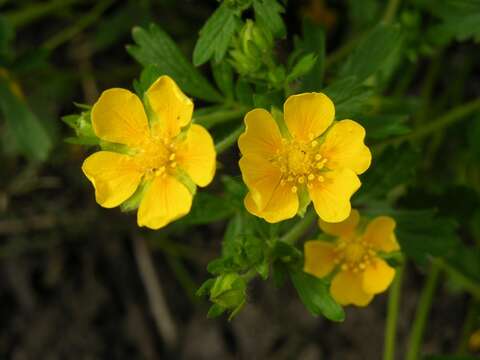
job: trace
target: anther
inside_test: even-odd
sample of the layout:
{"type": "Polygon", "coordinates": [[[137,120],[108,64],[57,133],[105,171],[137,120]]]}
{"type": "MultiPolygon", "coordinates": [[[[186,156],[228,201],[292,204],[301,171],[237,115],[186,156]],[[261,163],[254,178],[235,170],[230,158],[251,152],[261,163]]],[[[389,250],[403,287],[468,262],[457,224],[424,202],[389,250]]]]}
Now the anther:
{"type": "Polygon", "coordinates": [[[170,165],[170,167],[175,168],[177,166],[176,162],[171,162],[170,165]]]}
{"type": "Polygon", "coordinates": [[[311,142],[311,145],[313,148],[317,146],[318,145],[318,141],[315,140],[311,142]]]}
{"type": "Polygon", "coordinates": [[[309,174],[308,176],[308,180],[311,181],[312,181],[316,178],[315,177],[313,174],[309,174]]]}
{"type": "Polygon", "coordinates": [[[298,189],[296,186],[292,186],[291,189],[291,190],[293,193],[297,193],[298,189]]]}
{"type": "Polygon", "coordinates": [[[172,161],[175,159],[175,153],[173,153],[169,156],[169,160],[172,161]]]}
{"type": "Polygon", "coordinates": [[[299,176],[297,180],[299,184],[303,184],[305,180],[306,179],[302,176],[299,176]]]}
{"type": "Polygon", "coordinates": [[[321,154],[316,154],[315,156],[315,160],[319,161],[322,157],[321,154]]]}
{"type": "Polygon", "coordinates": [[[324,181],[324,177],[321,175],[320,174],[317,178],[319,182],[323,182],[324,181]]]}

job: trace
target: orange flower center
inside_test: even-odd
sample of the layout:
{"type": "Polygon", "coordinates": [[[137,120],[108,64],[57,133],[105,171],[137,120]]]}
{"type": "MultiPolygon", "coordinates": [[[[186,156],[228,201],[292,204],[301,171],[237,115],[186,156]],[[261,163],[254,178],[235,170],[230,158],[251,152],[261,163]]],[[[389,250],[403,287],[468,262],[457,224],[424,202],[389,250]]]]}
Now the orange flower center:
{"type": "Polygon", "coordinates": [[[282,139],[283,148],[277,151],[277,156],[273,159],[273,163],[280,168],[282,173],[281,182],[281,186],[290,186],[292,192],[297,193],[299,185],[305,184],[310,188],[317,183],[322,183],[325,179],[322,174],[326,171],[325,166],[328,160],[319,153],[319,143],[315,140],[309,143],[303,143],[296,140],[290,140],[282,139]]]}
{"type": "Polygon", "coordinates": [[[377,254],[371,245],[363,240],[361,237],[352,237],[348,238],[341,238],[337,243],[335,250],[335,263],[344,271],[349,270],[355,273],[364,271],[373,261],[377,254]]]}
{"type": "Polygon", "coordinates": [[[148,178],[159,176],[165,177],[176,169],[177,165],[176,158],[176,145],[169,139],[160,139],[149,136],[140,146],[135,157],[136,162],[144,169],[145,176],[148,178]]]}

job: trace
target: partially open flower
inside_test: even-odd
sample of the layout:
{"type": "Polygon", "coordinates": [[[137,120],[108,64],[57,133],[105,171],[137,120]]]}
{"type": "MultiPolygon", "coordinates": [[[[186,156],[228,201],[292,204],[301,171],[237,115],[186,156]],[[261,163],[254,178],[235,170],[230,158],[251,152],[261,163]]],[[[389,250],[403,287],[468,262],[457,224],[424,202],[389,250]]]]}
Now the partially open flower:
{"type": "Polygon", "coordinates": [[[394,233],[395,221],[387,216],[379,216],[370,221],[363,232],[359,227],[360,216],[357,210],[352,210],[348,219],[340,223],[327,223],[320,220],[319,225],[324,232],[335,237],[335,242],[317,241],[306,241],[304,250],[305,258],[304,271],[318,277],[324,277],[333,271],[337,270],[332,280],[330,291],[335,300],[342,305],[350,305],[365,306],[373,299],[374,295],[385,291],[394,279],[395,270],[379,255],[400,250],[394,233]]]}
{"type": "Polygon", "coordinates": [[[215,170],[215,151],[213,141],[209,133],[202,126],[190,124],[193,110],[193,103],[178,87],[170,77],[162,76],[154,82],[145,94],[146,112],[141,100],[133,93],[125,89],[115,88],[104,91],[93,107],[91,113],[92,126],[96,135],[101,139],[105,149],[115,149],[119,151],[100,151],[93,154],[84,161],[82,170],[95,187],[96,200],[102,207],[113,208],[132,198],[136,199],[139,207],[137,217],[138,225],[158,229],[187,214],[190,210],[196,185],[207,186],[213,178],[215,170]]]}
{"type": "Polygon", "coordinates": [[[332,102],[324,93],[305,93],[288,97],[284,105],[284,126],[279,127],[270,113],[262,109],[254,109],[245,116],[246,130],[240,137],[238,142],[242,157],[239,163],[244,181],[250,190],[245,199],[245,205],[249,212],[270,222],[276,222],[291,218],[304,208],[311,199],[318,214],[325,221],[338,222],[347,218],[351,211],[350,198],[361,184],[357,174],[361,174],[369,167],[371,160],[371,153],[364,143],[365,129],[355,121],[349,120],[334,121],[335,108],[332,102]]]}

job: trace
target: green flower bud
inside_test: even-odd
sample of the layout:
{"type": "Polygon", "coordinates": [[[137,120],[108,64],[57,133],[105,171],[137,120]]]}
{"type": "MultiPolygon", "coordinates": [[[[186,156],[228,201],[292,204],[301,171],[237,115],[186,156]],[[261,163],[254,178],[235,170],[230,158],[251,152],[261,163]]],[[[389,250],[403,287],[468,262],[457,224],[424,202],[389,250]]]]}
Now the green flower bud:
{"type": "Polygon", "coordinates": [[[244,305],[246,296],[246,282],[241,276],[235,273],[230,273],[217,277],[210,291],[210,300],[214,303],[226,309],[231,309],[235,313],[244,305]]]}

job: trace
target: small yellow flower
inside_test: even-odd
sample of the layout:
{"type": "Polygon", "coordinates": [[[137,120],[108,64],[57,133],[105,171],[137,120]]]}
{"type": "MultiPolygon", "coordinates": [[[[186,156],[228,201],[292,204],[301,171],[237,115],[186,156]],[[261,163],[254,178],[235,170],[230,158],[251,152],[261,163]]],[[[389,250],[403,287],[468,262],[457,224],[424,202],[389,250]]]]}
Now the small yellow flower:
{"type": "Polygon", "coordinates": [[[212,181],[215,170],[215,151],[213,141],[207,130],[197,124],[190,124],[193,110],[193,103],[178,87],[169,76],[162,76],[144,93],[148,119],[142,101],[133,93],[125,89],[115,88],[104,91],[93,107],[91,113],[92,126],[96,135],[105,142],[124,145],[127,150],[123,153],[108,151],[100,151],[93,154],[84,161],[82,169],[95,188],[96,202],[105,208],[113,208],[128,200],[142,184],[142,195],[137,215],[137,225],[157,229],[185,215],[190,211],[195,184],[204,187],[212,181]]]}
{"type": "Polygon", "coordinates": [[[339,270],[332,279],[330,291],[334,299],[342,305],[350,305],[365,306],[373,299],[374,295],[385,291],[389,286],[394,278],[395,270],[391,267],[380,257],[378,253],[387,253],[399,250],[394,231],[396,223],[392,218],[385,216],[376,217],[367,225],[364,231],[359,230],[360,215],[357,210],[353,209],[349,217],[341,223],[326,223],[320,219],[319,224],[324,232],[337,238],[334,242],[318,241],[309,241],[305,243],[304,250],[305,258],[304,271],[318,277],[324,277],[335,269],[339,270]]]}
{"type": "Polygon", "coordinates": [[[242,157],[239,163],[243,178],[249,190],[244,202],[248,211],[270,222],[278,222],[295,216],[299,210],[299,197],[305,198],[304,193],[312,200],[317,213],[324,221],[339,222],[347,218],[351,210],[350,197],[361,185],[357,174],[361,174],[369,167],[371,160],[371,153],[364,143],[365,129],[355,121],[349,120],[334,121],[335,110],[332,102],[324,93],[305,93],[288,97],[284,105],[284,121],[286,128],[283,135],[270,113],[262,109],[254,109],[245,116],[246,130],[240,137],[238,142],[242,157]]]}

